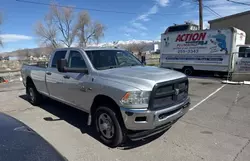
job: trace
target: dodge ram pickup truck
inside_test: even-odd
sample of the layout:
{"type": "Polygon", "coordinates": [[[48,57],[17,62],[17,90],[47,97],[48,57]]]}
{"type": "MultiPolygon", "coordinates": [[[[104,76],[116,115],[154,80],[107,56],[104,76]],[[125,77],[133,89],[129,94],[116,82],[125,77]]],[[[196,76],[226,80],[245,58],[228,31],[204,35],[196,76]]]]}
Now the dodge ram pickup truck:
{"type": "Polygon", "coordinates": [[[88,113],[88,125],[94,125],[101,142],[111,147],[119,146],[127,138],[133,141],[142,139],[165,131],[188,111],[190,100],[188,94],[189,83],[186,75],[176,71],[157,67],[145,66],[132,54],[127,51],[119,49],[102,49],[64,48],[62,49],[57,49],[53,52],[47,65],[43,67],[34,65],[23,65],[21,71],[23,83],[26,87],[26,92],[29,97],[30,101],[33,105],[39,105],[44,97],[48,97],[88,113]]]}

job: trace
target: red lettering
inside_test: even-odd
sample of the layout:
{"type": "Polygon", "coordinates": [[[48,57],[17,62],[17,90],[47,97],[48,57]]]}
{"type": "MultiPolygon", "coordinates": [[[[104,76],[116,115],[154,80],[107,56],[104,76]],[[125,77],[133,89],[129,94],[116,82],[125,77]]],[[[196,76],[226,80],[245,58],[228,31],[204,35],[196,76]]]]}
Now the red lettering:
{"type": "Polygon", "coordinates": [[[206,33],[200,33],[200,35],[199,40],[205,41],[204,40],[206,36],[206,33]]]}
{"type": "Polygon", "coordinates": [[[203,42],[206,36],[206,33],[194,33],[194,34],[192,33],[190,34],[181,34],[183,35],[179,34],[178,37],[177,35],[176,42],[189,41],[200,41],[202,40],[203,42]]]}
{"type": "Polygon", "coordinates": [[[181,37],[181,41],[184,41],[185,34],[184,33],[181,37]]]}
{"type": "Polygon", "coordinates": [[[185,42],[186,41],[187,41],[190,35],[191,34],[186,34],[185,42]]]}
{"type": "Polygon", "coordinates": [[[182,35],[179,34],[176,40],[176,42],[180,41],[179,42],[183,40],[181,40],[182,36],[181,38],[182,35]]]}
{"type": "Polygon", "coordinates": [[[199,34],[197,33],[195,33],[192,37],[193,42],[194,41],[198,39],[199,38],[199,34]]]}
{"type": "Polygon", "coordinates": [[[190,34],[188,41],[192,41],[191,40],[193,36],[193,34],[190,34]]]}

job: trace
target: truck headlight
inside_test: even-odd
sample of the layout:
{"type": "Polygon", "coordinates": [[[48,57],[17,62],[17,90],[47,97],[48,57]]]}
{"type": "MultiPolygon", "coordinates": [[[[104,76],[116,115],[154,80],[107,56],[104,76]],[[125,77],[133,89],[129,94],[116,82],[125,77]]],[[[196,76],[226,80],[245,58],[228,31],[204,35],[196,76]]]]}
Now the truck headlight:
{"type": "Polygon", "coordinates": [[[120,102],[121,102],[122,105],[134,105],[143,104],[147,104],[149,103],[150,91],[130,91],[132,92],[127,92],[123,97],[120,102]]]}

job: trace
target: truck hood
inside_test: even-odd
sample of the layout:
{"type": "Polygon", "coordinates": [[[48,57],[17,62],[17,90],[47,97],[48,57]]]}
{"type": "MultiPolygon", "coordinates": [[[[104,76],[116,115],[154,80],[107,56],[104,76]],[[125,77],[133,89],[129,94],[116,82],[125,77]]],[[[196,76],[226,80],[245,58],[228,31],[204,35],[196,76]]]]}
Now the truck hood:
{"type": "Polygon", "coordinates": [[[111,81],[114,81],[132,86],[141,90],[151,90],[156,83],[168,81],[186,77],[184,74],[173,70],[155,67],[147,66],[132,66],[134,67],[129,67],[115,68],[101,71],[99,75],[100,76],[111,81]]]}

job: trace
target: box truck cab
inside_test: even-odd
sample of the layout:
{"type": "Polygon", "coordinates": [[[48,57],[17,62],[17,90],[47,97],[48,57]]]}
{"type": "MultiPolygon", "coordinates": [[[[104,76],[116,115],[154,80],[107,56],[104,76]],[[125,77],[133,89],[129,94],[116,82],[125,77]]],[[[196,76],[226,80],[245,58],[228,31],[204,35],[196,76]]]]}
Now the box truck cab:
{"type": "Polygon", "coordinates": [[[183,31],[167,32],[167,29],[161,36],[160,63],[160,67],[181,70],[187,75],[192,75],[194,70],[205,71],[210,71],[227,74],[231,77],[232,74],[240,76],[241,75],[246,75],[250,73],[250,45],[246,45],[245,42],[246,36],[245,32],[238,29],[232,27],[232,28],[223,29],[215,30],[211,29],[207,30],[189,30],[183,31]]]}

